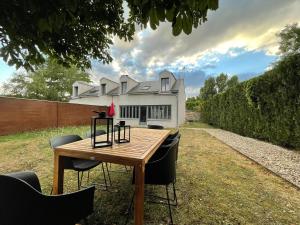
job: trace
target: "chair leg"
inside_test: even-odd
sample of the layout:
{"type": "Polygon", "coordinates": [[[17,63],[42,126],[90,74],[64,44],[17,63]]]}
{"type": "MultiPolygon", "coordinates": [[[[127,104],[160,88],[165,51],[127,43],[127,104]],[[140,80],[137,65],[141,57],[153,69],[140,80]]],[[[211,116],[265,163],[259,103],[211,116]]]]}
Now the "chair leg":
{"type": "Polygon", "coordinates": [[[108,175],[109,181],[109,186],[113,185],[111,184],[111,180],[110,173],[109,172],[107,163],[105,163],[106,169],[108,175]]]}
{"type": "Polygon", "coordinates": [[[89,180],[90,170],[88,170],[87,180],[87,184],[89,184],[89,180]]]}
{"type": "Polygon", "coordinates": [[[81,172],[77,171],[77,178],[78,190],[80,190],[80,174],[79,173],[81,172]]]}
{"type": "Polygon", "coordinates": [[[80,175],[80,171],[79,172],[78,170],[77,175],[78,189],[79,191],[82,183],[83,176],[83,172],[81,172],[81,177],[80,175]]]}
{"type": "Polygon", "coordinates": [[[104,167],[103,163],[101,163],[102,167],[102,168],[104,179],[106,190],[108,189],[106,178],[104,167]]]}
{"type": "Polygon", "coordinates": [[[166,190],[168,205],[170,218],[171,220],[171,225],[173,225],[173,221],[171,208],[169,196],[168,185],[166,185],[166,190]]]}
{"type": "Polygon", "coordinates": [[[173,201],[175,201],[175,205],[178,206],[177,197],[176,193],[175,182],[173,182],[173,194],[174,198],[173,201]]]}
{"type": "Polygon", "coordinates": [[[124,224],[125,225],[127,225],[129,218],[130,214],[133,204],[135,193],[136,192],[134,192],[131,199],[129,207],[128,206],[127,210],[126,214],[127,212],[126,220],[124,224]]]}

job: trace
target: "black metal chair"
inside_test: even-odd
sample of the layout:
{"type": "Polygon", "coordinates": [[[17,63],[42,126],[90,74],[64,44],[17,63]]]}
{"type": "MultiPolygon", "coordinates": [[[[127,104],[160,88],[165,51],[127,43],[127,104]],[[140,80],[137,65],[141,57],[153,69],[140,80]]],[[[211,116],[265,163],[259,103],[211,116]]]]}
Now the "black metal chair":
{"type": "Polygon", "coordinates": [[[171,140],[177,138],[179,134],[179,130],[176,130],[176,132],[168,135],[167,139],[165,140],[171,140]]]}
{"type": "Polygon", "coordinates": [[[4,175],[0,175],[0,224],[5,225],[18,225],[22,224],[27,225],[73,225],[81,220],[85,219],[93,212],[94,202],[94,194],[95,188],[94,186],[72,193],[55,196],[49,196],[42,194],[39,180],[34,172],[20,172],[4,175]]]}
{"type": "MultiPolygon", "coordinates": [[[[164,199],[168,202],[166,204],[168,205],[170,218],[171,220],[171,224],[173,224],[173,220],[172,215],[171,206],[177,206],[177,200],[175,185],[176,173],[176,148],[178,145],[179,139],[175,138],[167,145],[162,145],[150,159],[148,163],[145,166],[145,184],[156,185],[164,185],[166,190],[166,198],[161,197],[157,196],[151,196],[156,197],[160,199],[164,199]],[[172,184],[174,193],[174,199],[176,203],[175,205],[171,204],[170,200],[169,191],[169,185],[172,184]]],[[[132,207],[134,196],[133,195],[129,208],[129,212],[132,207]]],[[[132,183],[135,183],[135,178],[133,175],[133,179],[132,183]]],[[[128,220],[128,216],[126,222],[126,224],[128,220]]],[[[154,203],[159,203],[158,201],[154,203]]]]}
{"type": "Polygon", "coordinates": [[[165,141],[163,142],[162,146],[165,145],[169,144],[170,143],[175,139],[176,139],[177,137],[178,141],[176,148],[176,164],[178,159],[179,144],[181,136],[181,134],[180,134],[178,129],[175,133],[169,134],[165,141]]]}
{"type": "MultiPolygon", "coordinates": [[[[106,134],[106,131],[102,130],[96,130],[96,136],[98,136],[106,134]]],[[[91,138],[92,134],[91,131],[88,131],[86,134],[85,138],[91,138]]]]}
{"type": "Polygon", "coordinates": [[[164,129],[164,127],[160,125],[148,125],[148,129],[164,129]]]}
{"type": "MultiPolygon", "coordinates": [[[[101,164],[102,165],[103,177],[104,175],[105,188],[108,189],[107,181],[106,180],[106,176],[104,168],[102,161],[93,160],[81,159],[69,157],[64,157],[64,162],[63,160],[64,168],[64,169],[68,169],[76,171],[77,173],[78,190],[80,189],[82,181],[83,176],[83,172],[88,171],[88,181],[89,179],[89,170],[101,164]],[[81,173],[81,178],[80,175],[80,171],[81,173]]],[[[83,139],[80,136],[76,135],[68,135],[64,136],[60,136],[50,139],[50,145],[53,150],[58,146],[78,141],[83,139]]],[[[110,176],[107,168],[106,167],[107,170],[110,184],[111,184],[110,176]]]]}

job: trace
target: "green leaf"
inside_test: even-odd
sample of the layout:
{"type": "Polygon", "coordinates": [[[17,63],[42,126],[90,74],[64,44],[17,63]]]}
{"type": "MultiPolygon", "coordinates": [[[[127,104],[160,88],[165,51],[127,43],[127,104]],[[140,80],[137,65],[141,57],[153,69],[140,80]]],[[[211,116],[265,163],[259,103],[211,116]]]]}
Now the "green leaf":
{"type": "Polygon", "coordinates": [[[161,7],[159,7],[158,9],[157,7],[156,13],[157,11],[157,16],[160,21],[163,22],[165,21],[165,9],[161,7]]]}
{"type": "Polygon", "coordinates": [[[38,27],[41,32],[43,32],[47,31],[51,32],[51,28],[47,20],[43,18],[39,20],[38,23],[38,27]]]}
{"type": "Polygon", "coordinates": [[[190,9],[194,9],[195,5],[195,0],[187,0],[187,3],[190,9]]]}
{"type": "Polygon", "coordinates": [[[159,22],[155,8],[151,8],[149,16],[150,16],[150,26],[154,31],[156,28],[159,24],[159,22]]]}
{"type": "Polygon", "coordinates": [[[209,0],[208,3],[208,8],[214,10],[218,9],[218,0],[209,0]]]}
{"type": "Polygon", "coordinates": [[[192,32],[192,28],[193,24],[191,19],[185,14],[183,14],[182,26],[184,33],[188,35],[192,32]]]}
{"type": "Polygon", "coordinates": [[[166,19],[170,22],[172,22],[174,17],[175,8],[174,7],[170,9],[167,9],[166,12],[166,19]]]}
{"type": "Polygon", "coordinates": [[[181,14],[180,14],[176,17],[176,21],[173,27],[173,30],[172,31],[174,36],[178,36],[181,32],[182,30],[182,21],[181,14]]]}

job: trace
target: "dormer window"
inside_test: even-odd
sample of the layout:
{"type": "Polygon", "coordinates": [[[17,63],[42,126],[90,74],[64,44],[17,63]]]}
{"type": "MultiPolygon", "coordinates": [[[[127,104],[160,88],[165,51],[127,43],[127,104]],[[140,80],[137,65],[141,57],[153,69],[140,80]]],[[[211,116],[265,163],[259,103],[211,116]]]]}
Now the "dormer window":
{"type": "Polygon", "coordinates": [[[101,93],[102,95],[106,95],[106,84],[101,84],[101,93]]]}
{"type": "Polygon", "coordinates": [[[78,97],[78,86],[74,86],[74,97],[78,97]]]}
{"type": "Polygon", "coordinates": [[[169,91],[169,78],[162,78],[161,81],[161,91],[164,92],[169,91]]]}
{"type": "Polygon", "coordinates": [[[126,94],[127,90],[127,82],[121,82],[121,94],[126,94]]]}

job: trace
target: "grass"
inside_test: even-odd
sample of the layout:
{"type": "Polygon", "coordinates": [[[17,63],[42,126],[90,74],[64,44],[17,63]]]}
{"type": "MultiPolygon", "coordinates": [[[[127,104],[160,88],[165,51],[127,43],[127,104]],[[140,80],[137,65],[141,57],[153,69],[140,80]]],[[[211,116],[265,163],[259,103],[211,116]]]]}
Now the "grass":
{"type": "Polygon", "coordinates": [[[184,128],[215,128],[210,125],[205,123],[203,123],[199,121],[195,121],[193,122],[187,122],[181,127],[184,128]]]}
{"type": "MultiPolygon", "coordinates": [[[[180,145],[177,173],[177,183],[179,206],[173,209],[174,222],[179,225],[193,225],[204,224],[211,225],[218,224],[222,225],[237,224],[282,224],[295,225],[300,223],[300,192],[288,183],[248,159],[237,153],[229,147],[201,130],[193,130],[181,128],[182,137],[180,145]]],[[[51,189],[53,172],[53,155],[48,143],[49,138],[58,135],[74,133],[82,135],[87,131],[89,127],[69,127],[36,132],[31,132],[20,134],[0,137],[0,173],[4,173],[22,170],[33,170],[38,174],[44,193],[49,193],[51,189]]],[[[123,173],[111,172],[113,187],[111,192],[96,190],[95,201],[95,213],[88,218],[91,225],[102,225],[123,224],[125,217],[124,213],[129,203],[133,190],[131,183],[131,172],[123,173]]],[[[167,224],[168,220],[167,206],[145,203],[145,224],[167,224]]],[[[70,192],[76,190],[76,172],[67,171],[65,177],[65,191],[70,192]]],[[[91,179],[97,183],[103,182],[100,167],[92,170],[91,179]]],[[[146,187],[148,191],[153,191],[164,195],[164,187],[146,187]]],[[[113,165],[113,169],[124,169],[118,165],[113,165]]],[[[197,127],[205,127],[205,124],[196,124],[197,127]]],[[[190,123],[184,127],[190,127],[190,123]]],[[[133,218],[129,223],[133,224],[133,218]]]]}

